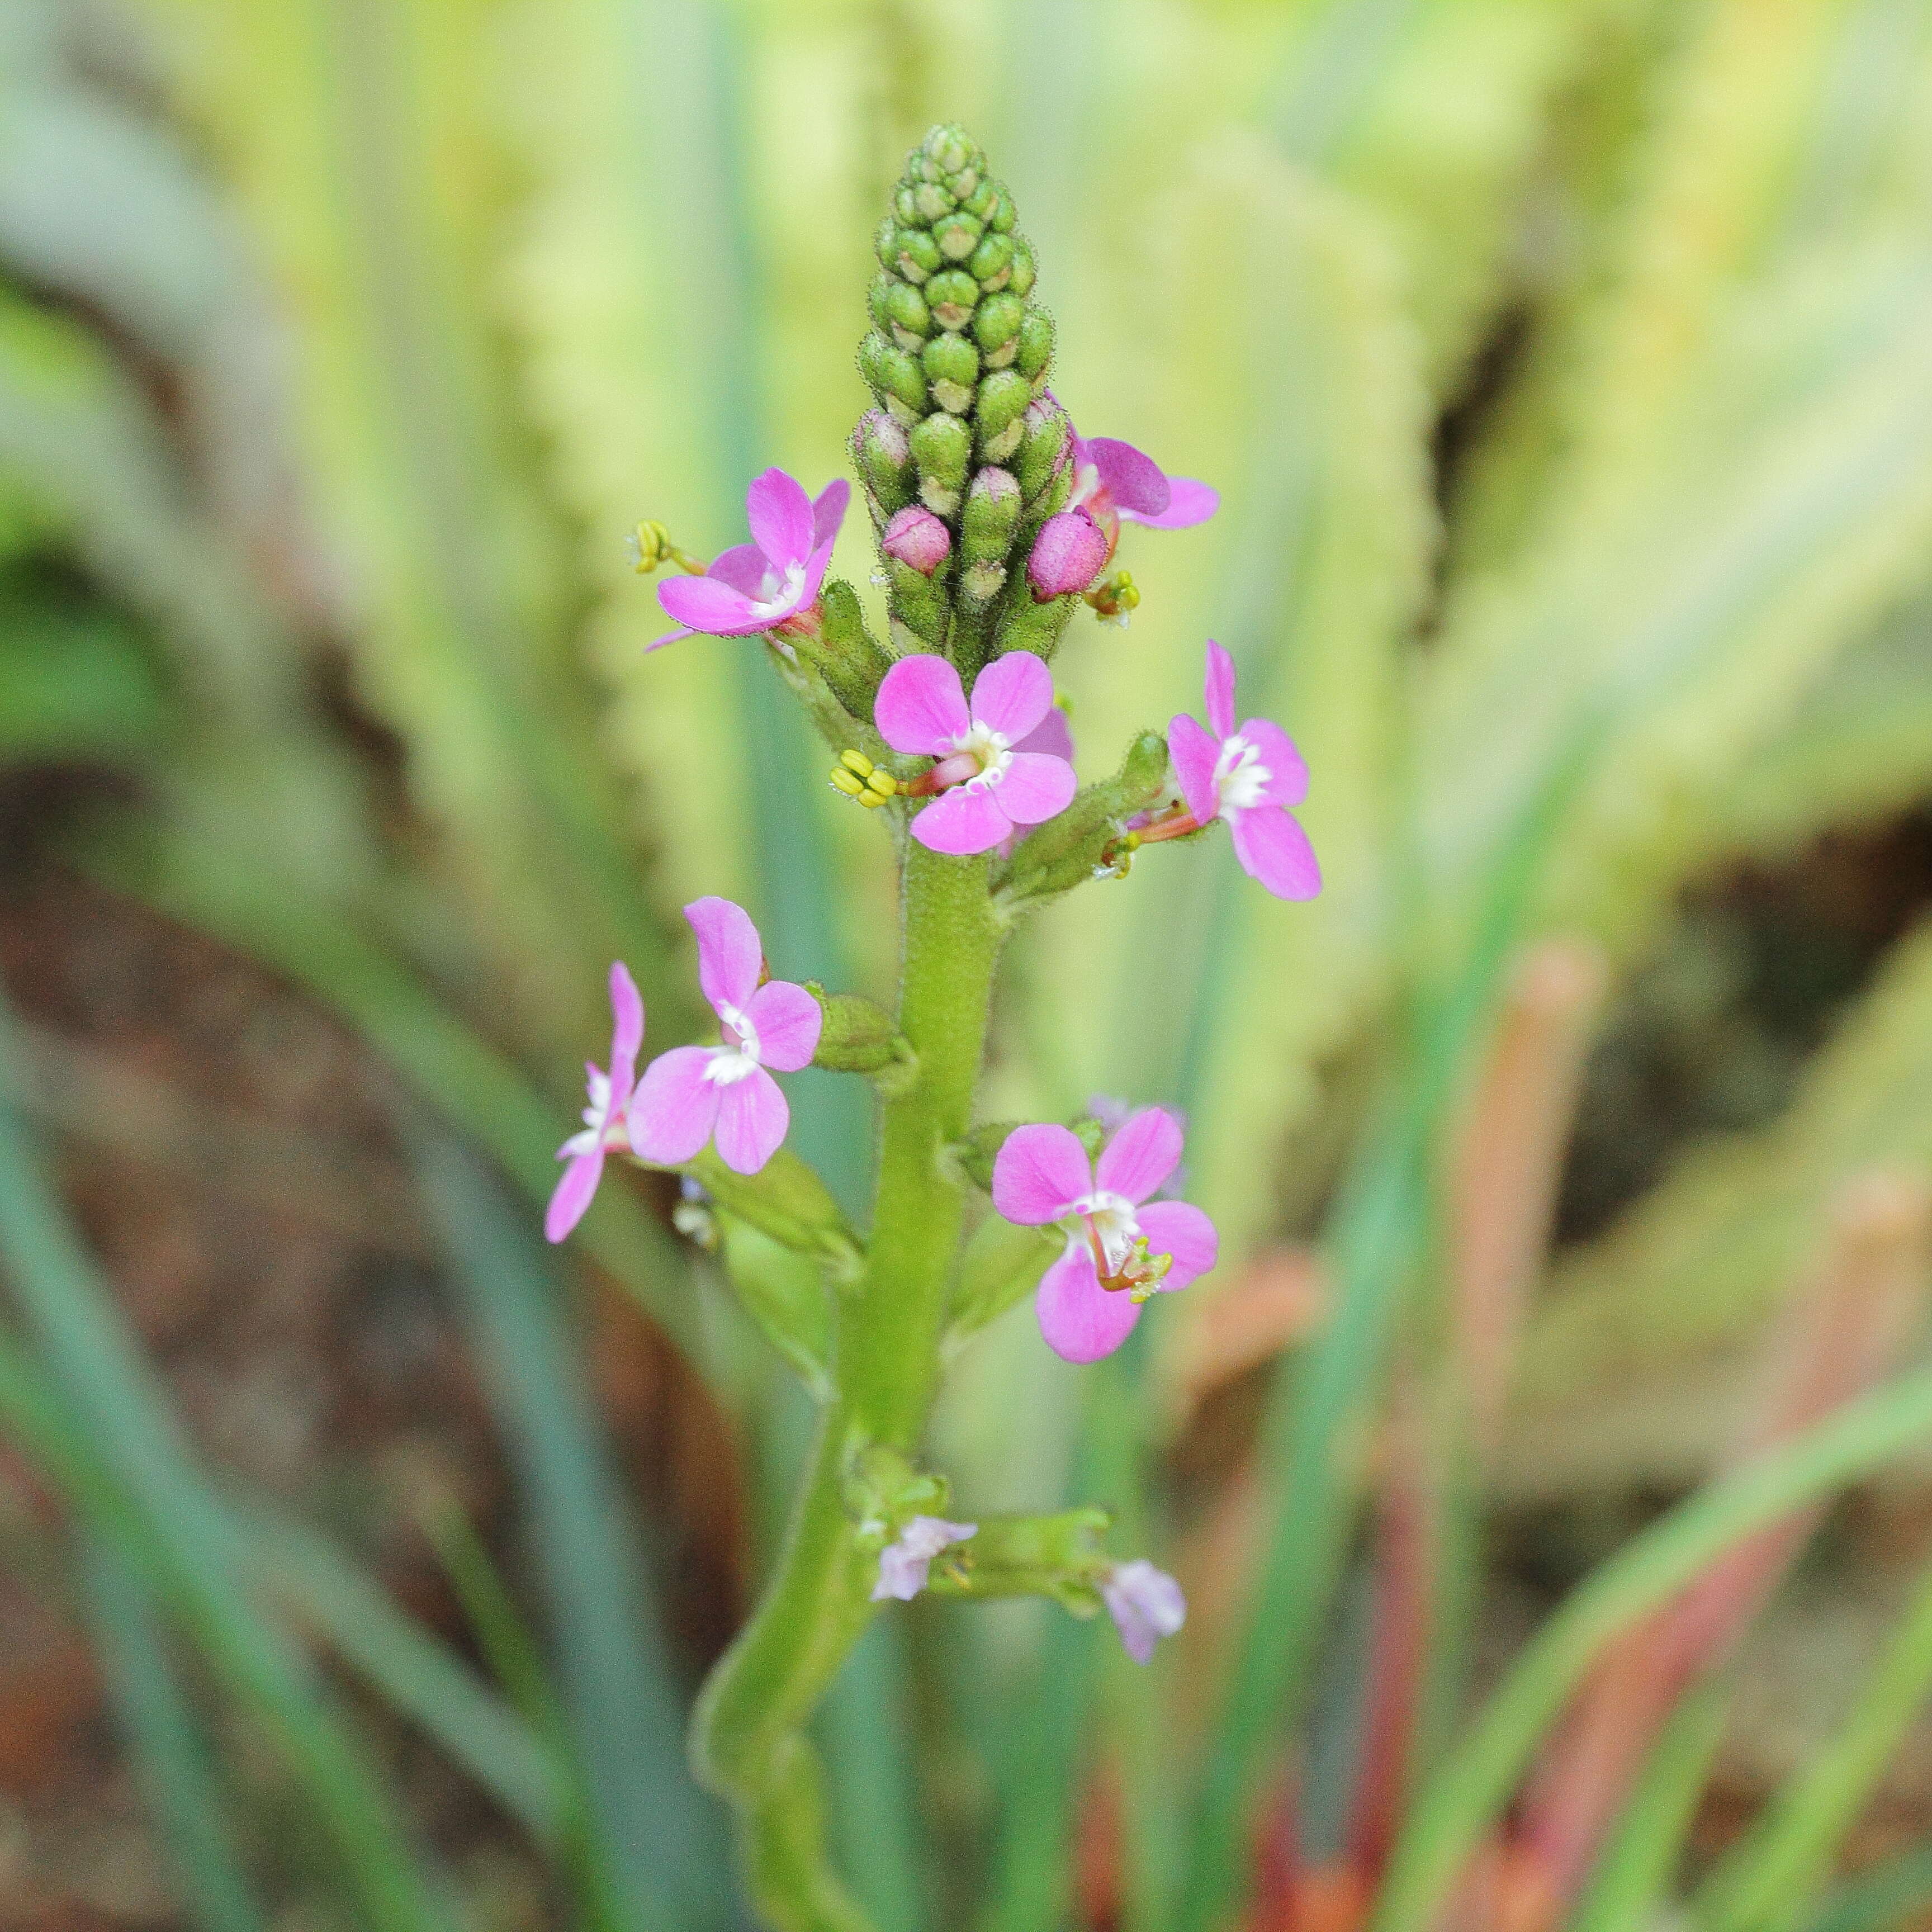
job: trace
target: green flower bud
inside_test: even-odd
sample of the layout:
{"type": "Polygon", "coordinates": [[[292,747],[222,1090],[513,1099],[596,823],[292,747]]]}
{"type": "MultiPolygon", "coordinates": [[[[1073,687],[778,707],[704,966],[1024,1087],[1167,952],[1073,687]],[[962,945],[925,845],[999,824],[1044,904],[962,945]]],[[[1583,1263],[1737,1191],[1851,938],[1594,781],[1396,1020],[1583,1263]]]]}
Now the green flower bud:
{"type": "Polygon", "coordinates": [[[860,996],[827,994],[818,982],[807,980],[805,988],[819,1002],[824,1017],[813,1064],[829,1070],[881,1076],[886,1083],[907,1081],[916,1069],[913,1049],[898,1031],[891,1016],[877,1004],[860,996]]]}
{"type": "Polygon", "coordinates": [[[975,419],[982,458],[995,462],[1003,462],[1019,448],[1024,433],[1024,414],[1033,399],[1030,381],[1014,369],[991,373],[980,381],[976,400],[975,419]]]}
{"type": "Polygon", "coordinates": [[[973,333],[981,350],[988,358],[989,367],[999,368],[1011,359],[1017,345],[1016,340],[1026,314],[1026,306],[1021,298],[1007,292],[992,294],[980,303],[974,319],[973,333]]]}
{"type": "Polygon", "coordinates": [[[916,284],[922,284],[944,266],[944,258],[931,234],[922,229],[907,227],[895,229],[895,257],[887,266],[896,268],[902,277],[916,284]]]}
{"type": "Polygon", "coordinates": [[[994,1166],[1002,1146],[1018,1124],[1012,1120],[982,1124],[963,1140],[952,1144],[950,1154],[964,1176],[983,1192],[991,1192],[994,1166]]]}
{"type": "Polygon", "coordinates": [[[964,129],[953,123],[938,123],[929,130],[915,152],[931,159],[945,175],[956,174],[980,159],[978,145],[964,129]]]}
{"type": "Polygon", "coordinates": [[[902,655],[926,650],[944,650],[951,613],[946,586],[952,571],[950,562],[928,575],[896,559],[884,560],[893,644],[902,655]]]}
{"type": "Polygon", "coordinates": [[[1016,221],[1016,210],[1010,196],[1003,188],[996,189],[992,205],[983,216],[987,226],[995,232],[1010,233],[1014,230],[1016,221]]]}
{"type": "Polygon", "coordinates": [[[935,514],[950,518],[958,508],[971,454],[972,434],[963,418],[940,411],[927,416],[913,430],[910,440],[913,458],[920,477],[920,497],[935,514]]]}
{"type": "Polygon", "coordinates": [[[944,334],[935,337],[926,344],[922,362],[934,398],[942,409],[962,416],[972,408],[980,358],[973,344],[960,334],[944,334]]]}
{"type": "Polygon", "coordinates": [[[1015,234],[1014,238],[1014,253],[1009,285],[1014,292],[1023,297],[1030,292],[1036,278],[1036,266],[1030,247],[1022,236],[1015,234]]]}
{"type": "Polygon", "coordinates": [[[944,328],[953,331],[963,330],[970,321],[980,296],[979,286],[970,274],[959,269],[948,269],[933,276],[923,290],[933,316],[944,328]]]}
{"type": "Polygon", "coordinates": [[[919,364],[912,356],[875,332],[866,336],[860,349],[859,365],[861,374],[878,399],[902,422],[910,425],[919,421],[928,408],[926,385],[919,364]]]}
{"type": "Polygon", "coordinates": [[[1020,842],[997,890],[1000,900],[1010,910],[1057,896],[1094,878],[1114,875],[1108,854],[1120,836],[1123,820],[1150,806],[1166,784],[1168,754],[1164,736],[1149,730],[1136,736],[1116,777],[1082,790],[1064,812],[1029,835],[1020,842]]]}
{"type": "Polygon", "coordinates": [[[936,223],[957,206],[954,198],[946,189],[936,182],[922,182],[912,190],[912,202],[917,216],[928,223],[936,223]]]}
{"type": "Polygon", "coordinates": [[[917,487],[905,428],[885,410],[875,409],[865,412],[854,430],[852,442],[854,460],[878,510],[887,518],[911,501],[917,487]]]}
{"type": "Polygon", "coordinates": [[[921,218],[913,186],[904,184],[898,188],[895,195],[894,209],[901,225],[909,228],[920,225],[921,218]]]}
{"type": "Polygon", "coordinates": [[[1050,661],[1066,626],[1082,600],[1077,592],[1070,592],[1037,602],[1022,578],[1018,592],[1000,614],[995,640],[995,655],[1021,649],[1050,661]]]}
{"type": "Polygon", "coordinates": [[[952,261],[963,261],[974,254],[980,242],[982,224],[965,213],[956,211],[935,223],[932,232],[943,255],[952,261]]]}
{"type": "Polygon", "coordinates": [[[974,189],[962,195],[962,206],[965,212],[984,224],[998,205],[1002,193],[998,184],[988,177],[982,176],[974,189]]]}
{"type": "Polygon", "coordinates": [[[883,217],[875,232],[874,244],[875,254],[882,268],[890,272],[896,267],[896,246],[897,225],[890,214],[883,217]]]}
{"type": "Polygon", "coordinates": [[[1035,503],[1069,458],[1072,425],[1064,408],[1052,398],[1042,398],[1031,400],[1023,416],[1024,430],[1016,470],[1022,492],[1030,505],[1035,503]]]}
{"type": "Polygon", "coordinates": [[[988,232],[980,242],[967,263],[968,271],[978,281],[982,290],[991,292],[1002,288],[1009,278],[1014,247],[1010,236],[988,232]]]}
{"type": "Polygon", "coordinates": [[[1028,310],[1018,333],[1016,367],[1022,374],[1030,380],[1041,376],[1047,368],[1053,351],[1054,331],[1052,319],[1046,310],[1035,307],[1028,310]]]}
{"type": "Polygon", "coordinates": [[[818,670],[844,710],[856,720],[869,721],[879,687],[894,659],[870,634],[858,596],[850,584],[834,580],[825,584],[821,592],[820,622],[816,634],[802,633],[791,640],[795,651],[818,670]]]}
{"type": "MultiPolygon", "coordinates": [[[[881,304],[885,312],[885,325],[890,328],[900,348],[916,354],[932,332],[932,320],[926,302],[917,287],[897,279],[889,279],[881,304]]],[[[1025,331],[1022,330],[1022,356],[1024,365],[1025,331]]]]}
{"type": "Polygon", "coordinates": [[[1010,548],[1023,505],[1018,482],[1008,470],[994,466],[982,467],[975,476],[967,498],[962,521],[962,554],[968,563],[1004,561],[1010,548]]]}
{"type": "Polygon", "coordinates": [[[982,177],[977,167],[968,166],[951,178],[948,184],[957,201],[962,206],[978,194],[982,184],[982,177]]]}

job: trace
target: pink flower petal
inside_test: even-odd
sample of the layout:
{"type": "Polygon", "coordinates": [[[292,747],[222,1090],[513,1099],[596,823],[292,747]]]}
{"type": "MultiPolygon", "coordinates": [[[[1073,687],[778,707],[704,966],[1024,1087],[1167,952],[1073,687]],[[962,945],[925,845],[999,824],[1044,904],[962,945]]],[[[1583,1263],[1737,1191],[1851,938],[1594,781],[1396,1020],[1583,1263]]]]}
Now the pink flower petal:
{"type": "Polygon", "coordinates": [[[761,600],[767,595],[766,585],[773,576],[770,564],[756,544],[747,543],[729,548],[715,559],[704,575],[742,592],[748,599],[761,600]]]}
{"type": "Polygon", "coordinates": [[[756,991],[744,1009],[758,1034],[760,1064],[784,1072],[796,1071],[811,1064],[823,1025],[824,1012],[818,1000],[802,987],[792,982],[773,980],[756,991]]]}
{"type": "Polygon", "coordinates": [[[993,849],[1007,836],[1013,823],[998,801],[1004,787],[984,788],[969,782],[941,794],[915,816],[910,828],[912,836],[930,850],[954,856],[970,856],[993,849]]]}
{"type": "Polygon", "coordinates": [[[1268,719],[1249,719],[1240,724],[1239,735],[1257,746],[1261,764],[1270,773],[1264,794],[1270,803],[1283,807],[1298,806],[1306,797],[1308,785],[1308,768],[1293,742],[1280,727],[1268,719]]]}
{"type": "Polygon", "coordinates": [[[1172,1264],[1160,1285],[1165,1292],[1181,1288],[1213,1269],[1218,1256],[1218,1234],[1210,1219],[1202,1209],[1185,1202],[1155,1202],[1138,1209],[1136,1217],[1150,1255],[1167,1254],[1172,1257],[1172,1264]]]}
{"type": "Polygon", "coordinates": [[[1277,898],[1297,901],[1310,899],[1319,893],[1322,882],[1318,864],[1304,830],[1288,812],[1270,805],[1231,814],[1231,830],[1236,856],[1243,868],[1277,898]]]}
{"type": "Polygon", "coordinates": [[[1071,766],[1059,758],[1016,752],[992,794],[1005,816],[1012,824],[1031,826],[1054,818],[1067,808],[1078,790],[1078,780],[1071,766]]]}
{"type": "Polygon", "coordinates": [[[774,1078],[760,1066],[742,1079],[720,1090],[716,1131],[717,1152],[725,1166],[741,1174],[757,1174],[769,1161],[784,1139],[789,1123],[788,1103],[774,1078]]]}
{"type": "Polygon", "coordinates": [[[614,1014],[610,1076],[614,1113],[621,1108],[634,1084],[636,1058],[642,1043],[645,1028],[645,1006],[633,977],[622,962],[612,964],[608,977],[609,993],[614,1014]]]}
{"type": "Polygon", "coordinates": [[[1022,1226],[1046,1226],[1072,1213],[1073,1203],[1089,1192],[1093,1185],[1092,1165],[1084,1145],[1070,1129],[1054,1123],[1020,1126],[1008,1134],[995,1160],[991,1191],[995,1209],[1008,1221],[1022,1226]]]}
{"type": "Polygon", "coordinates": [[[598,1184],[604,1162],[604,1148],[601,1144],[571,1159],[548,1205],[544,1223],[545,1238],[552,1244],[561,1243],[574,1228],[589,1208],[598,1184]]]}
{"type": "Polygon", "coordinates": [[[1144,1559],[1138,1559],[1116,1567],[1100,1584],[1101,1594],[1129,1656],[1143,1666],[1149,1662],[1160,1638],[1175,1634],[1184,1624],[1188,1606],[1178,1581],[1144,1559]]]}
{"type": "Polygon", "coordinates": [[[1044,1274],[1036,1293],[1036,1311],[1043,1336],[1050,1348],[1064,1359],[1076,1364],[1091,1363],[1111,1354],[1122,1344],[1138,1318],[1140,1309],[1128,1292],[1104,1291],[1100,1285],[1091,1251],[1082,1244],[1072,1246],[1044,1274]]]}
{"type": "Polygon", "coordinates": [[[1174,530],[1194,526],[1212,518],[1220,507],[1220,492],[1208,484],[1192,478],[1169,477],[1170,500],[1166,511],[1150,515],[1124,511],[1123,515],[1150,529],[1174,530]]]}
{"type": "Polygon", "coordinates": [[[1220,745],[1192,716],[1184,713],[1171,719],[1168,745],[1174,773],[1189,810],[1198,822],[1205,825],[1217,814],[1214,773],[1220,745]]]}
{"type": "Polygon", "coordinates": [[[747,494],[747,515],[752,538],[770,562],[781,571],[793,562],[802,562],[814,550],[814,506],[801,484],[782,470],[775,467],[766,470],[752,482],[747,494]]]}
{"type": "Polygon", "coordinates": [[[817,599],[832,553],[833,544],[829,540],[817,547],[811,554],[800,590],[796,598],[790,602],[784,614],[789,614],[812,604],[817,599]]]}
{"type": "Polygon", "coordinates": [[[720,1088],[704,1076],[716,1048],[692,1046],[672,1049],[650,1063],[638,1085],[628,1113],[628,1135],[633,1150],[641,1160],[668,1166],[689,1161],[710,1139],[718,1116],[720,1088]]]}
{"type": "Polygon", "coordinates": [[[757,989],[763,964],[761,942],[755,926],[742,907],[721,897],[709,895],[685,906],[684,913],[696,936],[698,951],[698,974],[701,990],[716,1011],[726,1006],[743,1010],[757,989]]]}
{"type": "Polygon", "coordinates": [[[754,612],[749,597],[712,577],[680,576],[668,579],[658,586],[660,605],[674,620],[692,631],[722,636],[746,635],[764,628],[769,620],[754,612]]]}
{"type": "Polygon", "coordinates": [[[1096,1187],[1123,1196],[1137,1205],[1149,1198],[1174,1171],[1180,1160],[1184,1138],[1180,1122],[1163,1108],[1151,1106],[1134,1113],[1108,1141],[1094,1166],[1096,1187]]]}
{"type": "Polygon", "coordinates": [[[1082,455],[1096,467],[1101,488],[1108,494],[1116,509],[1122,514],[1144,518],[1159,516],[1169,508],[1171,493],[1168,481],[1156,463],[1132,445],[1116,439],[1102,437],[1085,441],[1082,455]]]}
{"type": "Polygon", "coordinates": [[[1066,713],[1056,705],[1050,708],[1039,725],[1014,745],[1016,752],[1058,758],[1071,764],[1075,755],[1073,739],[1066,713]]]}
{"type": "Polygon", "coordinates": [[[940,754],[953,748],[955,740],[968,734],[971,722],[958,672],[950,662],[935,655],[922,653],[901,658],[890,668],[881,682],[874,706],[874,722],[881,735],[896,750],[906,754],[940,754]]]}
{"type": "Polygon", "coordinates": [[[1052,676],[1043,661],[1032,652],[1016,650],[995,658],[980,673],[974,686],[970,707],[973,718],[1015,742],[1036,728],[1053,706],[1052,676]]]}
{"type": "Polygon", "coordinates": [[[849,504],[851,486],[843,478],[834,478],[812,502],[812,547],[814,550],[832,544],[838,534],[849,504]]]}
{"type": "Polygon", "coordinates": [[[1216,738],[1224,740],[1234,731],[1235,672],[1231,654],[1215,640],[1208,639],[1206,647],[1206,667],[1204,682],[1205,710],[1209,725],[1216,738]]]}
{"type": "Polygon", "coordinates": [[[668,644],[695,634],[688,628],[680,628],[655,639],[645,647],[646,654],[660,649],[668,644]]]}

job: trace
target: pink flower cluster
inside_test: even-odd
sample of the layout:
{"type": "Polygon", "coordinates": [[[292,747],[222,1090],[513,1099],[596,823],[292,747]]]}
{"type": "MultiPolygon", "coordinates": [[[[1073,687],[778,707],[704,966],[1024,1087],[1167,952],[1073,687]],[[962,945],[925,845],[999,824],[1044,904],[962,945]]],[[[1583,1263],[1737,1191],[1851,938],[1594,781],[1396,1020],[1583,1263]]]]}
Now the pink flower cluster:
{"type": "Polygon", "coordinates": [[[769,977],[756,928],[743,909],[723,898],[704,897],[684,908],[698,939],[700,986],[720,1022],[719,1044],[674,1048],[652,1061],[639,1080],[634,1075],[646,1024],[644,1004],[628,970],[619,962],[610,972],[614,1022],[610,1071],[586,1066],[589,1101],[584,1130],[564,1143],[557,1156],[568,1163],[548,1205],[544,1232],[552,1243],[562,1241],[590,1208],[608,1152],[619,1151],[658,1166],[682,1166],[712,1142],[724,1165],[742,1174],[758,1173],[778,1149],[789,1127],[789,1104],[772,1074],[807,1066],[817,1049],[824,1015],[818,1000],[802,986],[769,977]]]}

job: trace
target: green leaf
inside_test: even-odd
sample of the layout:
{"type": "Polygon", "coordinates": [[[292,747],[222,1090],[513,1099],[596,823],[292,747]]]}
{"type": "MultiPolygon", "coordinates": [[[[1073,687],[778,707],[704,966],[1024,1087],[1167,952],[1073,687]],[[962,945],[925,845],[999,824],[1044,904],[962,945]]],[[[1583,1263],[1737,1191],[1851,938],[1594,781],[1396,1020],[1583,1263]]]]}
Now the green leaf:
{"type": "Polygon", "coordinates": [[[957,1280],[942,1348],[951,1354],[1034,1289],[1064,1244],[1054,1232],[1032,1227],[1018,1227],[989,1214],[968,1239],[962,1252],[957,1280]]]}
{"type": "Polygon", "coordinates": [[[721,1208],[717,1216],[724,1268],[741,1301],[767,1340],[803,1381],[816,1401],[824,1402],[833,1394],[830,1357],[831,1336],[830,1290],[820,1262],[780,1242],[759,1228],[721,1208]]]}

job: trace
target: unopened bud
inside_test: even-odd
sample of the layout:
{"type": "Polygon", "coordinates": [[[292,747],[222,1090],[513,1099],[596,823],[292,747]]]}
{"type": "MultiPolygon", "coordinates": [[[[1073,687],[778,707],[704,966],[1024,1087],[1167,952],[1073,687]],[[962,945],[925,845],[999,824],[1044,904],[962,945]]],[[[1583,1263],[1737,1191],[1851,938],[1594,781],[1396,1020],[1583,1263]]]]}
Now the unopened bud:
{"type": "Polygon", "coordinates": [[[889,608],[892,620],[893,644],[902,652],[944,649],[950,615],[950,606],[945,588],[946,572],[942,568],[928,576],[892,557],[886,559],[889,608]]]}
{"type": "Polygon", "coordinates": [[[941,516],[950,516],[957,510],[971,454],[972,435],[962,417],[942,412],[928,416],[912,430],[910,440],[913,458],[920,478],[920,496],[928,508],[941,516]]]}
{"type": "Polygon", "coordinates": [[[889,516],[911,500],[916,487],[906,428],[884,409],[872,409],[862,416],[853,435],[853,451],[856,466],[880,508],[889,516]]]}
{"type": "Polygon", "coordinates": [[[875,330],[861,342],[859,358],[860,372],[879,400],[899,421],[909,425],[919,421],[928,410],[927,387],[919,362],[875,330]]]}
{"type": "Polygon", "coordinates": [[[975,419],[982,460],[1004,462],[1018,450],[1024,434],[1023,415],[1033,398],[1028,379],[1015,369],[990,373],[980,382],[975,406],[975,419]]]}
{"type": "Polygon", "coordinates": [[[1025,838],[1016,848],[1000,891],[1009,905],[1052,897],[1098,876],[1108,876],[1114,869],[1109,855],[1119,839],[1123,820],[1151,805],[1167,782],[1168,749],[1163,735],[1150,730],[1136,737],[1116,777],[1082,790],[1065,812],[1025,838]]]}
{"type": "Polygon", "coordinates": [[[879,686],[893,659],[870,634],[857,594],[849,584],[836,580],[825,584],[820,595],[818,622],[814,632],[794,634],[790,640],[798,655],[818,671],[844,710],[854,718],[869,722],[879,686]]]}
{"type": "Polygon", "coordinates": [[[824,1018],[813,1064],[824,1068],[905,1079],[915,1066],[913,1050],[898,1030],[890,1015],[870,1000],[854,995],[828,994],[818,982],[807,981],[805,988],[820,1005],[824,1018]]]}
{"type": "Polygon", "coordinates": [[[977,159],[979,152],[976,144],[968,131],[953,123],[939,123],[929,130],[921,144],[921,150],[947,174],[956,173],[977,159]]]}
{"type": "MultiPolygon", "coordinates": [[[[889,328],[898,346],[909,353],[917,353],[933,329],[928,304],[918,288],[904,280],[881,278],[887,284],[880,305],[884,310],[884,326],[889,328]]],[[[1020,361],[1024,367],[1026,331],[1022,330],[1020,361]]]]}
{"type": "Polygon", "coordinates": [[[926,344],[922,360],[933,399],[940,408],[963,416],[973,406],[980,365],[979,353],[974,344],[961,334],[940,334],[926,344]]]}
{"type": "Polygon", "coordinates": [[[926,230],[912,227],[895,227],[895,258],[891,265],[904,280],[916,285],[923,284],[944,265],[937,243],[926,230]]]}
{"type": "Polygon", "coordinates": [[[979,244],[982,231],[981,224],[965,212],[957,210],[935,222],[932,232],[943,256],[954,262],[964,261],[973,255],[979,244]]]}
{"type": "Polygon", "coordinates": [[[1006,292],[992,295],[980,303],[974,317],[973,334],[989,368],[999,368],[1010,362],[1017,352],[1017,339],[1026,314],[1026,306],[1021,298],[1006,292]]]}
{"type": "Polygon", "coordinates": [[[909,505],[894,514],[881,538],[881,548],[886,555],[928,578],[945,561],[952,548],[951,533],[946,524],[929,511],[917,505],[909,505]]]}
{"type": "Polygon", "coordinates": [[[1016,366],[1020,373],[1030,380],[1044,374],[1051,360],[1054,342],[1054,327],[1050,315],[1043,309],[1034,308],[1029,310],[1018,332],[1016,366]]]}
{"type": "Polygon", "coordinates": [[[1107,537],[1084,509],[1078,508],[1050,516],[1036,538],[1027,565],[1027,574],[1036,600],[1044,601],[1065,593],[1084,592],[1106,564],[1108,550],[1107,537]]]}
{"type": "Polygon", "coordinates": [[[989,465],[976,472],[968,496],[962,520],[962,550],[968,563],[1003,560],[1011,545],[1022,506],[1019,484],[1010,471],[989,465]]]}
{"type": "Polygon", "coordinates": [[[922,290],[934,317],[946,330],[962,331],[971,320],[980,293],[977,284],[970,274],[959,269],[948,269],[933,276],[922,290]]]}
{"type": "Polygon", "coordinates": [[[1030,505],[1038,499],[1070,454],[1072,435],[1071,422],[1058,400],[1048,394],[1032,400],[1024,413],[1023,435],[1016,469],[1024,496],[1030,505]]]}
{"type": "Polygon", "coordinates": [[[967,263],[968,270],[986,293],[1003,290],[1010,279],[1013,248],[1010,236],[989,232],[984,236],[967,263]]]}
{"type": "Polygon", "coordinates": [[[1009,285],[1013,292],[1023,297],[1030,292],[1036,279],[1036,265],[1030,247],[1022,237],[1015,234],[1015,248],[1009,285]]]}

